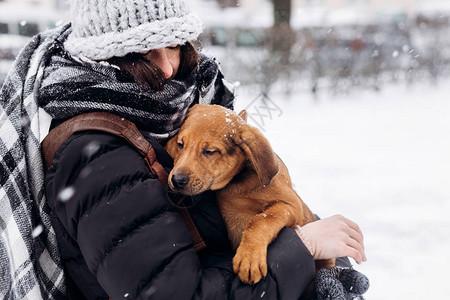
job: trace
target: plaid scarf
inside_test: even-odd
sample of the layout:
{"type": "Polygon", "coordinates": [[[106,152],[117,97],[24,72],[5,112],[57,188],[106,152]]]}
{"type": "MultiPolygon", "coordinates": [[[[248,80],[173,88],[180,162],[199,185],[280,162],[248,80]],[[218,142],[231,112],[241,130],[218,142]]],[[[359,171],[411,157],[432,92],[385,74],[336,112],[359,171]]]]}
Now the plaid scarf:
{"type": "Polygon", "coordinates": [[[65,284],[61,260],[54,231],[50,222],[50,209],[46,201],[44,186],[44,171],[40,148],[41,139],[38,108],[44,108],[54,119],[63,120],[81,113],[100,110],[113,112],[135,122],[137,126],[150,131],[160,142],[175,135],[190,105],[196,101],[232,107],[234,96],[225,85],[216,83],[223,78],[215,61],[202,56],[197,72],[183,81],[170,80],[161,92],[146,91],[121,70],[110,65],[73,59],[66,54],[62,47],[62,43],[70,32],[70,24],[58,28],[35,36],[21,52],[12,67],[0,92],[0,295],[1,299],[65,299],[65,284]]]}

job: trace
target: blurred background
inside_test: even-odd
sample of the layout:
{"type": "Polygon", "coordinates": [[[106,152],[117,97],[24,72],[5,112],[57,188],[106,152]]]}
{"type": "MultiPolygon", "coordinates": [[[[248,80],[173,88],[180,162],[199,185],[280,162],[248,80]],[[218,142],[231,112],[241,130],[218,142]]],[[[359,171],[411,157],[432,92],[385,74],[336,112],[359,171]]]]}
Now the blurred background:
{"type": "MultiPolygon", "coordinates": [[[[450,299],[447,271],[450,267],[450,174],[450,0],[190,0],[193,9],[207,26],[197,44],[204,53],[217,58],[226,77],[237,90],[236,110],[248,109],[250,123],[263,131],[290,170],[296,190],[313,211],[323,218],[338,213],[357,221],[365,235],[367,262],[354,267],[369,276],[372,284],[365,299],[450,299]]],[[[68,20],[68,5],[66,0],[0,0],[0,85],[21,48],[38,32],[60,25],[68,20]]]]}

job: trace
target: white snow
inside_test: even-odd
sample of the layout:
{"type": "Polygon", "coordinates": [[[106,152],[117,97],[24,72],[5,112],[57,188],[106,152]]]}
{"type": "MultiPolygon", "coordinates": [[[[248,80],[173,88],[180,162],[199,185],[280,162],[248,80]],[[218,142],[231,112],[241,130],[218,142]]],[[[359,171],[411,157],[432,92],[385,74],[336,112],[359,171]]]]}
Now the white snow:
{"type": "Polygon", "coordinates": [[[52,21],[60,20],[62,18],[67,18],[68,12],[64,11],[58,12],[54,10],[49,6],[44,6],[36,4],[30,3],[7,3],[0,3],[0,19],[3,21],[16,21],[25,22],[30,21],[47,23],[51,20],[52,21]]]}
{"type": "MultiPolygon", "coordinates": [[[[366,300],[406,299],[449,299],[448,271],[450,267],[450,175],[450,121],[449,80],[434,85],[424,82],[410,85],[400,84],[384,87],[379,93],[364,91],[343,95],[322,94],[315,100],[310,93],[297,93],[288,97],[283,94],[274,94],[269,96],[282,109],[283,114],[265,122],[265,133],[274,148],[289,168],[296,190],[313,211],[323,218],[339,213],[357,222],[364,233],[368,261],[355,267],[369,277],[371,284],[366,300]]],[[[254,91],[241,91],[236,110],[244,108],[255,98],[254,91]]]]}
{"type": "Polygon", "coordinates": [[[214,1],[195,1],[191,4],[193,9],[192,9],[201,19],[207,26],[207,28],[218,26],[227,28],[228,27],[233,27],[240,26],[241,28],[264,27],[269,27],[273,22],[273,18],[271,10],[271,5],[269,1],[262,1],[255,5],[245,6],[242,8],[236,8],[232,7],[223,9],[219,7],[218,3],[214,1]]]}
{"type": "Polygon", "coordinates": [[[40,224],[34,228],[32,232],[32,237],[35,238],[39,236],[43,231],[43,226],[40,224]]]}
{"type": "Polygon", "coordinates": [[[29,42],[31,38],[23,36],[11,34],[0,34],[0,44],[2,49],[10,49],[19,50],[29,42]]]}
{"type": "Polygon", "coordinates": [[[62,202],[66,202],[70,200],[76,192],[74,188],[75,187],[69,186],[62,190],[58,195],[58,200],[62,202]]]}

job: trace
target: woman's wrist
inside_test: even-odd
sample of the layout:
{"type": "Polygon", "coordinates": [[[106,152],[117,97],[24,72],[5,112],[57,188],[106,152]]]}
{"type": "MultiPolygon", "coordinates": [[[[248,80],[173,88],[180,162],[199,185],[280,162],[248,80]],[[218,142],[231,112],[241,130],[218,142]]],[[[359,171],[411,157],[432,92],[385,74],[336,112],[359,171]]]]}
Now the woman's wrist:
{"type": "Polygon", "coordinates": [[[294,230],[295,230],[298,236],[299,236],[303,243],[314,258],[314,252],[315,252],[312,246],[311,242],[309,238],[305,233],[301,226],[297,224],[297,225],[294,226],[294,230]]]}

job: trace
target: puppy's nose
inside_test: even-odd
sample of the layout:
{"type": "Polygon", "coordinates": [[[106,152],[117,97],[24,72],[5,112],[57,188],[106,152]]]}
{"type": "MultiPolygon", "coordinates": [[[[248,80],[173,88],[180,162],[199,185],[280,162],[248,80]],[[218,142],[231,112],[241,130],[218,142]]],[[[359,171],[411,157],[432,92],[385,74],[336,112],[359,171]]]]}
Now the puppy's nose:
{"type": "Polygon", "coordinates": [[[189,177],[187,175],[181,174],[174,174],[171,179],[173,186],[178,189],[181,189],[185,187],[189,181],[189,177]]]}

